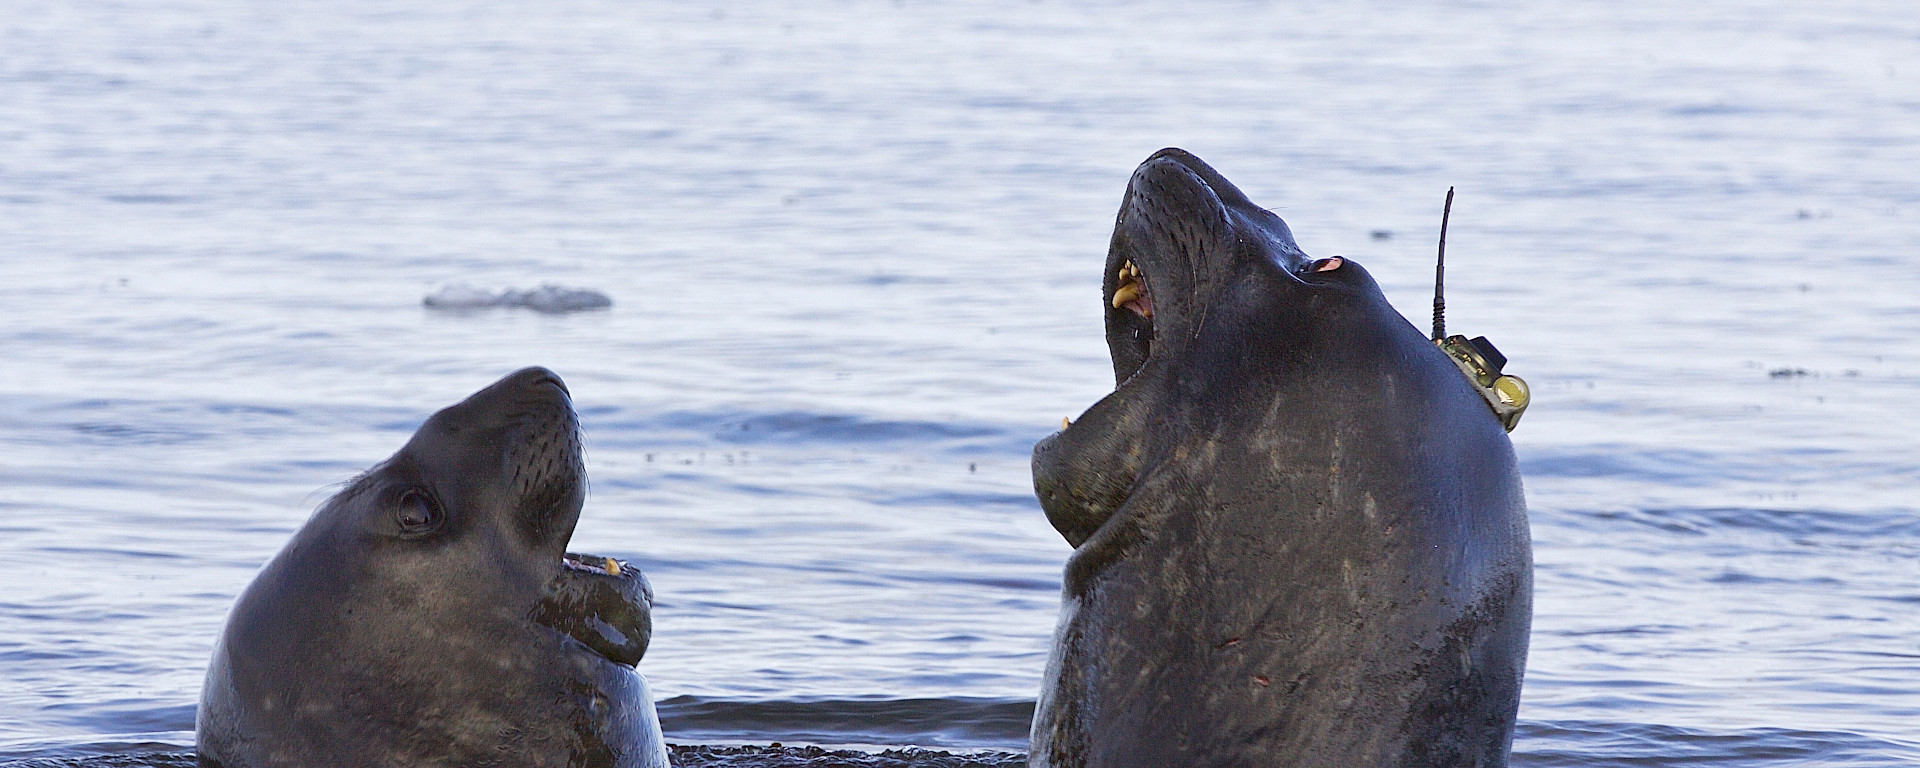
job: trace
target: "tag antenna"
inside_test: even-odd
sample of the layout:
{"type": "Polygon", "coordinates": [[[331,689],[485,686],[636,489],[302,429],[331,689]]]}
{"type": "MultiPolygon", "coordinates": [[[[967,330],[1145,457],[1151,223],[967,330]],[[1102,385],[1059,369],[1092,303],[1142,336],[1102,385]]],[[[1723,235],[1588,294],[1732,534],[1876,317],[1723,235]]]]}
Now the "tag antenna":
{"type": "Polygon", "coordinates": [[[1446,196],[1441,230],[1439,239],[1433,307],[1433,326],[1432,339],[1437,342],[1445,338],[1444,312],[1445,306],[1443,295],[1444,277],[1444,257],[1447,231],[1454,194],[1454,188],[1450,186],[1446,196]]]}

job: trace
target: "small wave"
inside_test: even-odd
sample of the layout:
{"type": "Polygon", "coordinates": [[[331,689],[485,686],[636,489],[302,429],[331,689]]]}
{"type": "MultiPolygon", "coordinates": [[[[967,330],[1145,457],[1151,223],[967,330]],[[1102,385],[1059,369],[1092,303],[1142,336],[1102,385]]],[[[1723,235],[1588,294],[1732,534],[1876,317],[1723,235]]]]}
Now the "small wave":
{"type": "Polygon", "coordinates": [[[865,698],[797,701],[785,700],[741,701],[682,696],[659,702],[658,707],[663,729],[671,741],[683,743],[719,742],[746,743],[777,741],[829,745],[875,744],[974,749],[1022,749],[1026,745],[1034,708],[1033,701],[974,698],[915,699],[865,698]]]}
{"type": "Polygon", "coordinates": [[[592,418],[589,427],[596,443],[659,446],[664,438],[687,447],[716,444],[732,446],[781,446],[911,444],[917,448],[951,452],[1016,455],[1024,458],[1044,431],[1008,428],[993,422],[947,420],[891,419],[860,414],[801,411],[706,411],[632,412],[592,418]]]}
{"type": "Polygon", "coordinates": [[[34,758],[16,761],[0,762],[0,768],[199,768],[195,752],[148,752],[137,754],[67,758],[34,758]]]}
{"type": "Polygon", "coordinates": [[[1593,528],[1591,521],[1622,521],[1676,533],[1700,534],[1724,530],[1745,530],[1792,536],[1831,536],[1860,541],[1906,540],[1920,535],[1920,519],[1909,510],[1884,510],[1872,512],[1854,512],[1830,510],[1802,510],[1738,507],[1678,507],[1578,512],[1568,522],[1593,528]]]}
{"type": "Polygon", "coordinates": [[[1512,764],[1518,768],[1600,768],[1678,765],[1721,766],[1802,765],[1841,766],[1910,766],[1920,759],[1920,748],[1862,734],[1773,728],[1714,731],[1644,723],[1615,723],[1572,721],[1522,721],[1517,729],[1512,764]]]}
{"type": "Polygon", "coordinates": [[[60,738],[0,745],[0,768],[130,768],[137,766],[148,768],[189,768],[198,764],[191,748],[193,737],[192,731],[161,732],[60,738]]]}
{"type": "Polygon", "coordinates": [[[1682,486],[1711,484],[1724,478],[1745,468],[1729,465],[1733,458],[1725,454],[1679,449],[1648,449],[1628,446],[1602,445],[1580,450],[1566,449],[1535,449],[1521,456],[1522,475],[1530,477],[1597,478],[1624,478],[1682,486]]]}
{"type": "Polygon", "coordinates": [[[949,422],[873,419],[856,415],[804,412],[776,412],[737,417],[719,425],[715,437],[727,442],[750,443],[802,441],[857,442],[861,443],[899,441],[927,442],[995,435],[1000,431],[990,426],[949,422]]]}
{"type": "Polygon", "coordinates": [[[571,288],[554,284],[544,284],[532,290],[507,289],[492,291],[461,283],[444,286],[423,298],[423,305],[430,309],[447,310],[470,310],[497,307],[524,307],[542,313],[557,314],[610,308],[613,301],[603,293],[588,289],[571,288]]]}

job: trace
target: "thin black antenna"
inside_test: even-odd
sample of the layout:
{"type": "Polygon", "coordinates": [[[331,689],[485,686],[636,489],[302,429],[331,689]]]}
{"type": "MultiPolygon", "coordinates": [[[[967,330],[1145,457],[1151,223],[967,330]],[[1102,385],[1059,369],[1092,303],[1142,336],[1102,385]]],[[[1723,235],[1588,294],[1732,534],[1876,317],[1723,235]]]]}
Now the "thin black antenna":
{"type": "Polygon", "coordinates": [[[1439,240],[1433,308],[1433,341],[1439,341],[1445,338],[1444,314],[1445,306],[1443,297],[1444,275],[1444,256],[1447,230],[1454,193],[1454,188],[1450,186],[1446,197],[1439,240]]]}

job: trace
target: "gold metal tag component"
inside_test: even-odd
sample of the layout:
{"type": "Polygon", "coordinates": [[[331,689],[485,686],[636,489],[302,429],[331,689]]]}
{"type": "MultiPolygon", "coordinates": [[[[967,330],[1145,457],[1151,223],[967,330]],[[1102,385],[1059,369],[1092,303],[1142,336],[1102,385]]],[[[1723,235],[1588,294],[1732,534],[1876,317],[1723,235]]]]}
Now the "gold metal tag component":
{"type": "Polygon", "coordinates": [[[1480,393],[1508,433],[1512,431],[1530,403],[1530,390],[1522,378],[1500,373],[1506,359],[1482,336],[1471,340],[1461,335],[1453,335],[1435,342],[1455,363],[1480,393]]]}

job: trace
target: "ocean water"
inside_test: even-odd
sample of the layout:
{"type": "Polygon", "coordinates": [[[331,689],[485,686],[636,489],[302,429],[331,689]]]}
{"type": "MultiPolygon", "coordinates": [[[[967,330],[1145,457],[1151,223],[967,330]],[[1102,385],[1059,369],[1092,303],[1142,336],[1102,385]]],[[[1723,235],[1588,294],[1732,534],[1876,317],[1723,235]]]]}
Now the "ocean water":
{"type": "Polygon", "coordinates": [[[1920,20],[1905,1],[1777,2],[930,3],[332,2],[9,0],[0,11],[0,764],[181,765],[210,645],[234,596],[334,486],[395,450],[426,415],[522,365],[548,365],[567,379],[581,413],[593,489],[573,546],[643,567],[659,594],[654,641],[643,663],[676,745],[768,744],[1020,751],[1047,650],[1067,548],[1031,498],[1029,447],[1112,388],[1099,319],[1100,266],[1122,188],[1134,165],[1163,145],[1191,149],[1288,221],[1307,252],[1363,262],[1410,318],[1425,318],[1441,197],[1458,187],[1449,240],[1449,327],[1494,338],[1536,398],[1513,437],[1527,482],[1538,562],[1534,638],[1514,755],[1517,766],[1913,765],[1920,755],[1920,20]],[[430,311],[421,299],[457,282],[496,291],[555,284],[605,293],[610,309],[430,311]]]}

